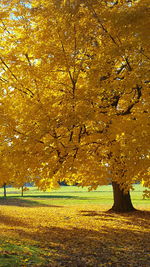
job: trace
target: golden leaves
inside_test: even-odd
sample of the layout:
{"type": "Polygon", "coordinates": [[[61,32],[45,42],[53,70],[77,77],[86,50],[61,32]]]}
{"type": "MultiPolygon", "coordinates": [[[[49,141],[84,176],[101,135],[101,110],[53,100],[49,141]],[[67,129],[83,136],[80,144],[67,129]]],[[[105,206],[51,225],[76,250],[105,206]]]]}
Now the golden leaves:
{"type": "MultiPolygon", "coordinates": [[[[113,172],[112,178],[123,174],[124,169],[124,178],[118,178],[118,182],[122,183],[122,179],[130,184],[134,181],[134,177],[139,177],[147,172],[149,161],[148,155],[149,135],[149,94],[148,81],[149,51],[144,38],[144,27],[148,24],[149,18],[145,14],[149,14],[144,2],[138,1],[134,6],[127,5],[125,1],[119,2],[118,4],[98,2],[85,2],[80,5],[80,1],[67,1],[63,8],[60,1],[52,1],[44,0],[39,2],[33,1],[29,5],[14,1],[8,2],[7,8],[9,19],[3,14],[5,21],[1,28],[2,34],[1,47],[3,47],[0,73],[3,92],[1,96],[6,119],[1,119],[2,126],[2,142],[5,148],[5,162],[13,163],[12,178],[19,171],[18,179],[24,182],[24,178],[19,178],[27,172],[35,178],[39,172],[44,189],[50,184],[66,177],[71,181],[71,172],[74,181],[79,179],[82,185],[90,184],[95,187],[99,184],[108,183],[107,177],[113,172]],[[6,143],[12,145],[8,149],[6,153],[6,143]],[[144,15],[140,15],[140,10],[144,10],[144,15]],[[141,17],[144,21],[140,25],[141,17]],[[92,175],[89,182],[88,175],[92,175]],[[68,9],[67,3],[71,6],[68,9]],[[18,133],[18,138],[14,137],[18,133]]],[[[143,179],[147,180],[147,173],[143,179]]]]}
{"type": "Polygon", "coordinates": [[[124,265],[146,265],[149,260],[149,230],[149,211],[142,212],[136,212],[133,214],[122,215],[104,212],[106,205],[100,212],[100,205],[81,204],[78,206],[73,205],[69,206],[52,206],[46,207],[37,203],[37,206],[25,207],[17,207],[18,199],[15,206],[1,206],[1,224],[0,228],[1,234],[0,242],[1,262],[10,262],[12,266],[16,261],[18,266],[28,266],[29,264],[41,266],[47,265],[58,266],[60,262],[65,265],[84,265],[99,266],[124,265]]]}

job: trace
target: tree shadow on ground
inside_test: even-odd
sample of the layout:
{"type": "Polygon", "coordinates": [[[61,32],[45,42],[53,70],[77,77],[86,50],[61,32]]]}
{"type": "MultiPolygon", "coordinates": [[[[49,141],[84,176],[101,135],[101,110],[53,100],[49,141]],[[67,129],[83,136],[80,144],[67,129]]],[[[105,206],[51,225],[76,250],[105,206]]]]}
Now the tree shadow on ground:
{"type": "Polygon", "coordinates": [[[150,228],[150,211],[144,210],[146,211],[140,210],[135,210],[134,212],[122,213],[115,213],[110,211],[102,212],[97,212],[93,210],[81,210],[79,214],[79,216],[95,217],[96,220],[106,221],[107,220],[112,220],[112,219],[116,221],[122,219],[124,223],[124,224],[140,226],[143,224],[146,227],[150,228]],[[102,215],[103,213],[103,217],[102,215]]]}
{"type": "MultiPolygon", "coordinates": [[[[61,195],[44,195],[40,194],[42,195],[26,195],[22,198],[36,198],[34,199],[38,198],[45,199],[45,198],[52,199],[70,199],[85,200],[92,200],[97,198],[91,197],[83,197],[77,196],[63,195],[65,194],[61,195]]],[[[106,200],[106,198],[101,198],[101,200],[106,200]]]]}
{"type": "Polygon", "coordinates": [[[25,207],[37,207],[35,206],[42,207],[62,207],[62,205],[51,205],[42,203],[42,204],[38,202],[39,200],[50,199],[61,200],[59,199],[78,200],[91,200],[95,198],[83,197],[74,196],[66,195],[26,195],[22,197],[18,196],[9,196],[5,198],[4,197],[0,197],[0,205],[18,206],[25,207]],[[34,199],[36,200],[33,200],[34,199]]]}
{"type": "Polygon", "coordinates": [[[62,206],[54,205],[50,205],[42,203],[43,204],[39,203],[37,202],[39,201],[34,201],[30,199],[31,200],[26,199],[22,198],[24,199],[20,199],[19,197],[10,197],[8,198],[0,198],[0,205],[11,206],[29,207],[58,207],[62,208],[62,206]]]}
{"type": "Polygon", "coordinates": [[[4,215],[0,213],[0,223],[8,226],[17,227],[26,227],[27,225],[28,224],[22,221],[24,220],[18,219],[16,221],[16,218],[11,216],[4,215]]]}
{"type": "Polygon", "coordinates": [[[25,195],[24,198],[30,198],[28,197],[37,198],[52,198],[55,199],[53,198],[64,199],[75,199],[80,198],[78,196],[74,196],[64,195],[44,195],[40,194],[42,195],[25,195]]]}
{"type": "MultiPolygon", "coordinates": [[[[137,211],[131,214],[122,215],[115,214],[111,214],[104,212],[97,212],[93,217],[93,219],[87,217],[87,223],[92,221],[95,226],[97,218],[99,221],[97,225],[98,229],[96,230],[88,228],[84,221],[81,220],[81,225],[74,227],[74,223],[61,227],[55,226],[55,216],[53,222],[53,226],[49,224],[45,225],[40,222],[36,229],[34,229],[34,224],[29,232],[29,225],[26,225],[26,228],[20,229],[16,227],[13,231],[19,236],[19,240],[27,239],[31,242],[36,241],[36,247],[41,248],[41,252],[45,251],[45,264],[41,267],[54,267],[52,266],[61,267],[97,267],[101,266],[126,267],[146,267],[150,266],[150,258],[148,255],[150,252],[150,234],[148,227],[150,212],[137,211]],[[129,222],[132,224],[130,228],[129,222]]],[[[20,225],[20,219],[16,218],[16,219],[7,218],[11,227],[20,225]]],[[[91,215],[90,211],[82,210],[80,219],[82,219],[83,214],[87,212],[91,215]]],[[[2,222],[5,222],[5,216],[2,222]]]]}
{"type": "Polygon", "coordinates": [[[52,260],[59,265],[53,265],[56,266],[65,266],[83,267],[114,266],[118,267],[120,266],[124,267],[131,266],[149,266],[150,262],[150,259],[148,259],[149,241],[149,237],[144,233],[139,231],[135,231],[124,229],[115,229],[104,225],[102,231],[88,230],[85,228],[75,228],[69,229],[58,227],[40,227],[39,232],[35,234],[21,231],[19,232],[20,238],[25,237],[39,242],[39,248],[45,249],[49,251],[49,256],[47,259],[47,264],[44,266],[53,266],[49,264],[52,260]]]}

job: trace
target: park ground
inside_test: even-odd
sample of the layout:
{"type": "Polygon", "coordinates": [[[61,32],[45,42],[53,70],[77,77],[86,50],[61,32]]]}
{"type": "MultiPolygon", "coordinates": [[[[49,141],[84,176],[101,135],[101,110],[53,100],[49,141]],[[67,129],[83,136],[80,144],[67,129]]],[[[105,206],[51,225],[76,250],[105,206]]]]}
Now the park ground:
{"type": "Polygon", "coordinates": [[[7,188],[7,200],[2,197],[2,189],[0,189],[0,267],[16,267],[20,266],[45,267],[47,266],[52,267],[98,267],[102,266],[131,267],[150,267],[150,199],[142,199],[142,193],[143,189],[140,185],[136,185],[135,190],[131,193],[134,206],[139,210],[133,213],[121,214],[110,213],[106,211],[112,206],[112,191],[111,186],[107,186],[99,187],[96,191],[88,192],[86,188],[63,186],[59,190],[50,192],[40,192],[34,187],[24,193],[24,198],[20,197],[20,190],[12,188],[7,188]]]}

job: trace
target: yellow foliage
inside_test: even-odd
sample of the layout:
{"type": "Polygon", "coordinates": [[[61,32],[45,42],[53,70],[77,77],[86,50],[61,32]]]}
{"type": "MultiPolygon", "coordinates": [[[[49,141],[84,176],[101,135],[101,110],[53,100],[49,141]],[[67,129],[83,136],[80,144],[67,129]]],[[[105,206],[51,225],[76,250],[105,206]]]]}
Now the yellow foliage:
{"type": "Polygon", "coordinates": [[[57,1],[51,0],[35,1],[6,1],[2,0],[0,6],[2,11],[0,26],[1,36],[0,47],[1,51],[0,62],[0,119],[1,125],[0,136],[1,146],[0,157],[1,161],[0,172],[0,184],[13,182],[20,185],[28,179],[34,181],[43,189],[56,186],[58,181],[65,179],[68,183],[80,181],[80,185],[87,185],[94,189],[99,185],[116,181],[123,187],[127,189],[131,188],[135,178],[150,185],[148,171],[150,160],[149,156],[150,138],[149,116],[150,112],[149,79],[149,29],[150,21],[148,0],[131,1],[130,4],[126,1],[57,1]]]}

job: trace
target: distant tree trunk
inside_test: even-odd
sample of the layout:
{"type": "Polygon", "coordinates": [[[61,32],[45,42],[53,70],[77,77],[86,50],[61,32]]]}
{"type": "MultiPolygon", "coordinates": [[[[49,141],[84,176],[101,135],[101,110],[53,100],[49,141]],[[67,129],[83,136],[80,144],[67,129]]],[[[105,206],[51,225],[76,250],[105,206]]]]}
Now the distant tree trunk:
{"type": "Polygon", "coordinates": [[[131,212],[135,210],[135,209],[132,204],[130,196],[130,192],[129,191],[126,195],[124,192],[116,182],[112,182],[113,192],[114,199],[114,203],[111,209],[111,211],[118,212],[131,212]]]}
{"type": "Polygon", "coordinates": [[[23,194],[24,190],[23,191],[24,187],[22,185],[21,190],[21,195],[23,198],[23,194]]]}
{"type": "Polygon", "coordinates": [[[4,198],[6,198],[6,184],[5,182],[3,186],[4,190],[4,198]]]}

